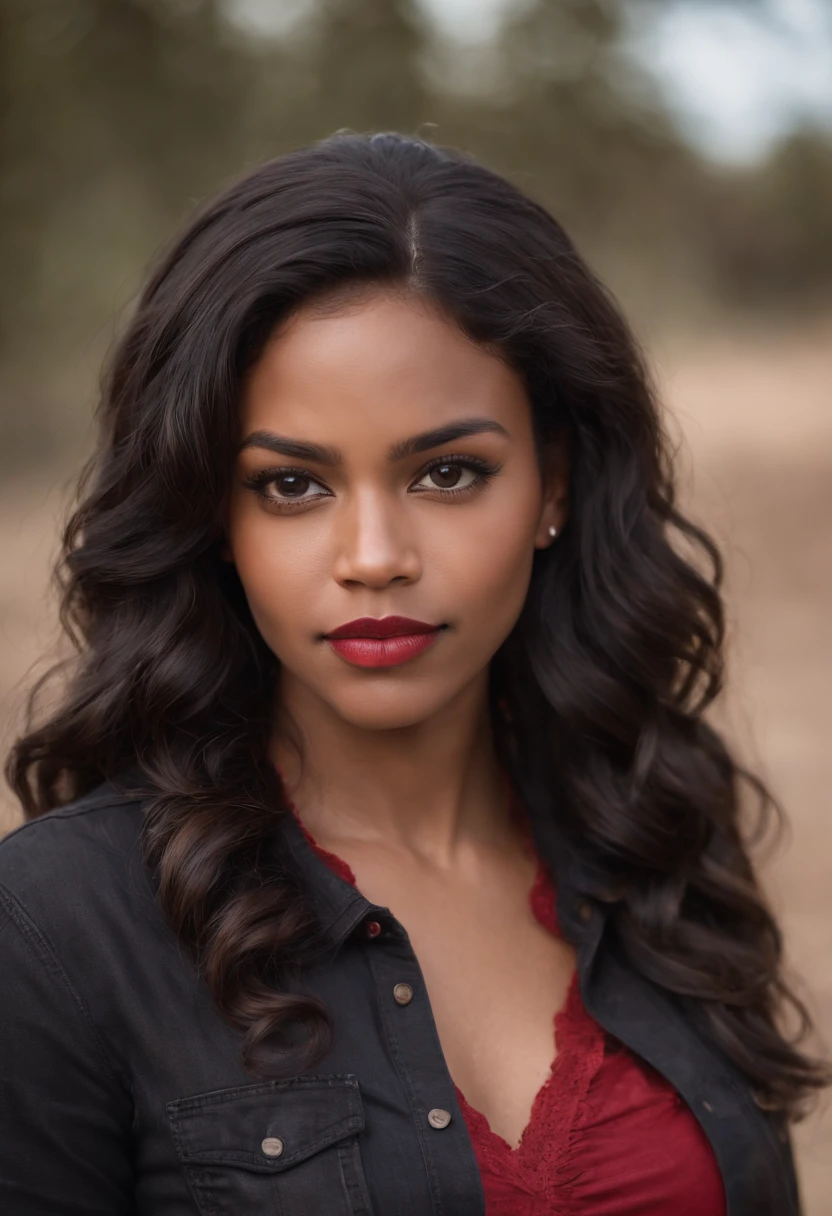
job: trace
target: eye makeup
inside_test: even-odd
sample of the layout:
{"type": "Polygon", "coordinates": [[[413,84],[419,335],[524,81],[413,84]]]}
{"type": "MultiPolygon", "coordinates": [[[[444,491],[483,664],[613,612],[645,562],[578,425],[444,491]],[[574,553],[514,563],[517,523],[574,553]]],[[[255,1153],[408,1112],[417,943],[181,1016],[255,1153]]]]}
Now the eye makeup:
{"type": "MultiPolygon", "coordinates": [[[[471,497],[482,490],[492,478],[500,472],[502,466],[477,456],[467,455],[447,455],[436,458],[421,470],[411,488],[412,492],[429,495],[438,499],[471,497]],[[469,470],[475,474],[473,480],[466,485],[445,487],[434,485],[424,487],[417,485],[438,468],[459,468],[469,470]]],[[[334,495],[309,469],[298,466],[273,466],[252,473],[243,478],[242,484],[257,494],[266,508],[278,512],[291,511],[334,495]],[[282,497],[274,493],[267,492],[269,488],[292,478],[296,484],[284,487],[284,491],[290,488],[305,490],[310,486],[320,486],[322,492],[306,496],[292,496],[282,497]]]]}

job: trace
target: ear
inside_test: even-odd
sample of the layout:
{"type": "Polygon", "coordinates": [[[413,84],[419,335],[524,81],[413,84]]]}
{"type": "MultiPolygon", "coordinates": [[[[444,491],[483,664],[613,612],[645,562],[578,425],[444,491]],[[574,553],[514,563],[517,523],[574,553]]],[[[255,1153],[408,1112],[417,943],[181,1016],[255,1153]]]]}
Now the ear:
{"type": "Polygon", "coordinates": [[[553,527],[560,532],[568,516],[569,467],[568,454],[568,447],[565,436],[547,441],[544,447],[543,458],[543,495],[540,514],[535,534],[535,548],[547,548],[553,544],[556,538],[551,535],[549,529],[553,527]]]}

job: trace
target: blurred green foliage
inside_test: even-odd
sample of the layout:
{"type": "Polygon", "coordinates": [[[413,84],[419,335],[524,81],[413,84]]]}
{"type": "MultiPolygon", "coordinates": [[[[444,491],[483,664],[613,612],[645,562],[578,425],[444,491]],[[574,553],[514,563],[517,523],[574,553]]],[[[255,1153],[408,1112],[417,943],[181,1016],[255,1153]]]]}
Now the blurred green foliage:
{"type": "MultiPolygon", "coordinates": [[[[653,84],[625,50],[627,0],[529,0],[512,11],[494,44],[469,47],[442,40],[414,0],[308,0],[278,36],[241,24],[231,0],[0,0],[0,462],[6,469],[83,448],[95,372],[141,280],[146,262],[198,201],[253,162],[339,130],[399,129],[465,147],[549,206],[629,307],[649,322],[727,308],[763,312],[824,307],[832,286],[832,143],[820,133],[800,132],[775,149],[768,161],[750,170],[718,168],[699,158],[676,131],[653,84]]],[[[273,0],[272,14],[290,9],[289,0],[273,0]]]]}

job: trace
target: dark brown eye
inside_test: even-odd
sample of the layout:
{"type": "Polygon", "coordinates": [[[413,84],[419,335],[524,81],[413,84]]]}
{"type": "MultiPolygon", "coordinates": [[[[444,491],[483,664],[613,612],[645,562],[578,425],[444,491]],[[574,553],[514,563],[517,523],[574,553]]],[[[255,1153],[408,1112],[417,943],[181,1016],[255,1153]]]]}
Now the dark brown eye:
{"type": "Polygon", "coordinates": [[[313,503],[331,495],[328,490],[309,473],[300,468],[287,467],[282,469],[266,469],[258,471],[247,478],[243,484],[255,492],[266,506],[271,510],[291,509],[313,503]]]}
{"type": "Polygon", "coordinates": [[[311,480],[309,477],[295,474],[282,474],[274,479],[273,484],[276,486],[279,493],[287,497],[300,497],[308,490],[311,480]]]}
{"type": "Polygon", "coordinates": [[[446,464],[437,466],[430,470],[429,475],[434,481],[438,488],[446,489],[454,487],[458,482],[463,471],[459,465],[453,464],[446,464]]]}
{"type": "Polygon", "coordinates": [[[446,492],[449,497],[467,491],[473,491],[486,482],[497,470],[485,462],[468,457],[461,457],[438,462],[424,473],[418,488],[425,490],[438,490],[446,492]]]}

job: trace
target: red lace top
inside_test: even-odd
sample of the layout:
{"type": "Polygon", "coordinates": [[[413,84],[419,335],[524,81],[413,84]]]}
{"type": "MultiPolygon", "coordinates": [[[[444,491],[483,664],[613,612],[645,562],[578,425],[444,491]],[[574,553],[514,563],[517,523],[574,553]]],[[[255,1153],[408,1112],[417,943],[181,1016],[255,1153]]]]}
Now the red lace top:
{"type": "MultiPolygon", "coordinates": [[[[583,1007],[575,973],[563,1008],[553,1016],[555,1056],[549,1076],[534,1099],[529,1122],[516,1149],[490,1128],[487,1117],[469,1104],[455,1085],[457,1099],[467,1125],[483,1183],[487,1216],[726,1216],[724,1188],[711,1147],[692,1113],[667,1080],[605,1032],[583,1007]]],[[[554,884],[541,859],[530,895],[531,910],[542,925],[558,935],[554,884]]],[[[318,844],[301,822],[305,836],[319,857],[345,880],[356,886],[355,876],[347,863],[318,844]]]]}

